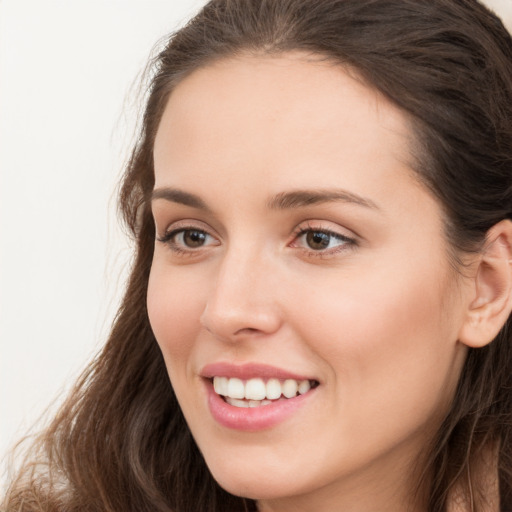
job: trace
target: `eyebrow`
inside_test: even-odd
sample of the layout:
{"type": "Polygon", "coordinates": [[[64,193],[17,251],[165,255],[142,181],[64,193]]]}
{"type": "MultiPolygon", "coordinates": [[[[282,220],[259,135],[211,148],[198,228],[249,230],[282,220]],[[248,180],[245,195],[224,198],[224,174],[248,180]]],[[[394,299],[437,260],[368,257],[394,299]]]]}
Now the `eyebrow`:
{"type": "Polygon", "coordinates": [[[151,201],[158,199],[164,199],[168,201],[203,210],[210,211],[210,209],[202,199],[197,195],[173,188],[164,187],[153,190],[151,197],[151,201]]]}
{"type": "MultiPolygon", "coordinates": [[[[339,189],[329,190],[298,190],[280,193],[272,197],[267,203],[268,208],[276,210],[296,209],[322,203],[335,202],[341,202],[354,204],[368,208],[377,210],[380,208],[373,201],[348,191],[339,189]]],[[[174,188],[164,187],[153,190],[151,196],[151,200],[164,199],[168,201],[210,212],[211,210],[203,200],[197,195],[174,188]]]]}
{"type": "Polygon", "coordinates": [[[377,204],[371,200],[345,190],[337,189],[330,189],[326,190],[299,190],[280,193],[273,197],[267,204],[270,209],[290,209],[301,208],[320,203],[337,202],[351,203],[368,208],[379,210],[377,204]]]}

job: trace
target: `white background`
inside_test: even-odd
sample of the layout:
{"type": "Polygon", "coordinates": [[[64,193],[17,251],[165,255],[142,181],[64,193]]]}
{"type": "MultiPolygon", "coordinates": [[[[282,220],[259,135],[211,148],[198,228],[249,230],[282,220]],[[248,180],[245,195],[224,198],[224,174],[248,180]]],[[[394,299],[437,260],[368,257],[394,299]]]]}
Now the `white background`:
{"type": "Polygon", "coordinates": [[[64,395],[88,360],[105,341],[120,298],[130,256],[129,246],[117,220],[115,201],[116,185],[133,136],[138,109],[134,102],[138,75],[144,68],[153,47],[160,38],[182,24],[202,4],[204,0],[49,0],[0,0],[0,457],[34,422],[51,402],[64,395]]]}
{"type": "MultiPolygon", "coordinates": [[[[134,100],[134,84],[157,40],[180,25],[202,4],[204,0],[0,0],[0,459],[51,403],[60,400],[86,363],[104,342],[121,295],[131,251],[117,221],[115,206],[115,189],[134,131],[137,106],[134,100]]],[[[488,0],[490,4],[512,25],[512,0],[488,0]]]]}

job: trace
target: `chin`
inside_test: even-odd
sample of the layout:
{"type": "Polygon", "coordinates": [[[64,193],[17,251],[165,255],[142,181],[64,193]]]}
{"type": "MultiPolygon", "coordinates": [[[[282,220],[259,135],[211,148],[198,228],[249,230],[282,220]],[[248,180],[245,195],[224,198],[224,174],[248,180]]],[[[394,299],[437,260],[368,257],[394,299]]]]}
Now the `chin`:
{"type": "Polygon", "coordinates": [[[226,460],[219,464],[208,465],[209,469],[217,483],[225,490],[231,494],[241,497],[256,500],[272,500],[295,494],[296,490],[292,488],[291,484],[295,487],[299,483],[295,480],[291,481],[289,471],[285,471],[286,474],[256,465],[250,464],[251,468],[246,470],[237,465],[230,465],[231,460],[226,460]]]}
{"type": "Polygon", "coordinates": [[[282,487],[274,482],[262,482],[246,481],[242,479],[231,479],[227,478],[225,482],[220,480],[216,480],[221,487],[232,495],[257,501],[264,500],[275,500],[287,496],[288,494],[293,495],[293,491],[287,494],[282,487]]]}

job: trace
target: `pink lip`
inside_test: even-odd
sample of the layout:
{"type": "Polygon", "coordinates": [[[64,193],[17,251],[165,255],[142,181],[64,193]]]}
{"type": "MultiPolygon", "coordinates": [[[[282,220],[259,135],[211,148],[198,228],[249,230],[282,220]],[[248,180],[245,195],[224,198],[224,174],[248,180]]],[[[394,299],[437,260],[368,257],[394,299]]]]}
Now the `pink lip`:
{"type": "Polygon", "coordinates": [[[220,396],[214,391],[212,382],[209,380],[205,380],[207,391],[207,399],[209,409],[214,419],[221,425],[228,428],[243,431],[255,431],[268,429],[284,421],[291,416],[300,408],[305,405],[316,392],[316,388],[303,395],[299,395],[294,398],[278,400],[270,404],[253,408],[241,408],[230,405],[220,396]]]}
{"type": "Polygon", "coordinates": [[[254,363],[239,365],[223,362],[206,365],[201,372],[206,389],[208,406],[213,418],[221,425],[228,428],[243,431],[255,431],[268,429],[284,421],[291,416],[309,401],[316,393],[317,388],[313,388],[307,393],[293,398],[277,400],[268,405],[251,408],[241,408],[230,405],[213,390],[212,376],[234,377],[246,380],[253,378],[276,378],[282,380],[291,379],[300,380],[317,380],[309,377],[292,373],[288,371],[267,365],[254,363]]]}
{"type": "Polygon", "coordinates": [[[264,378],[262,379],[276,378],[281,380],[292,379],[300,381],[303,380],[315,380],[314,378],[293,373],[283,369],[263,364],[253,363],[249,363],[238,365],[226,362],[219,362],[206,365],[202,370],[200,375],[205,378],[211,378],[215,376],[231,377],[235,377],[243,380],[247,380],[253,378],[264,378]]]}

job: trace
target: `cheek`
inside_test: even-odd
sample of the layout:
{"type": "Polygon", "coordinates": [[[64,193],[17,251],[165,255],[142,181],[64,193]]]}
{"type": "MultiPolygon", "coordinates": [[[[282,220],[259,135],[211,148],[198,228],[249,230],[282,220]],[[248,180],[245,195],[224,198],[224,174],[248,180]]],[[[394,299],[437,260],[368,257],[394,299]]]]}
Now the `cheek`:
{"type": "Polygon", "coordinates": [[[416,268],[401,267],[400,273],[373,273],[371,268],[353,280],[348,276],[340,287],[324,286],[325,293],[315,295],[314,299],[300,306],[309,312],[308,318],[315,318],[314,322],[302,321],[303,336],[330,367],[337,398],[341,399],[344,418],[339,419],[355,435],[361,432],[361,425],[370,430],[378,428],[377,436],[396,436],[401,428],[410,430],[423,425],[443,411],[451,398],[464,360],[457,344],[457,331],[455,327],[456,307],[445,298],[453,286],[448,278],[440,280],[438,270],[430,275],[418,273],[416,268]]]}
{"type": "Polygon", "coordinates": [[[171,371],[171,366],[189,356],[193,340],[197,338],[197,334],[200,329],[200,319],[203,309],[203,304],[200,292],[200,284],[194,279],[181,278],[179,272],[171,273],[157,261],[152,265],[148,286],[147,299],[148,315],[153,332],[163,354],[169,371],[171,371]]]}

